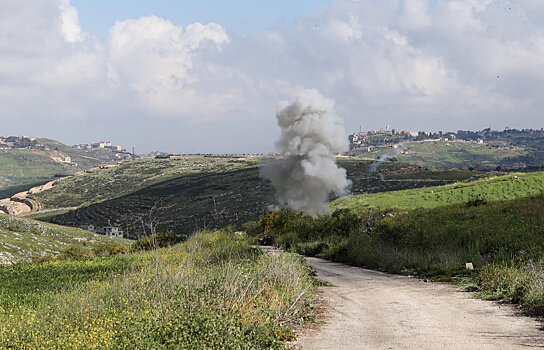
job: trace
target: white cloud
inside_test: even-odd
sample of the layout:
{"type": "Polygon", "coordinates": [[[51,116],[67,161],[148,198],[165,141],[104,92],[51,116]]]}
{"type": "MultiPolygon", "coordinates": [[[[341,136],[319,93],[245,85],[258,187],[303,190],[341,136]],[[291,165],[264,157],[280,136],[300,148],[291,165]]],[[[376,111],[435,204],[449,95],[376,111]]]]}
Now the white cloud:
{"type": "MultiPolygon", "coordinates": [[[[44,120],[54,123],[60,121],[92,125],[93,133],[115,132],[111,125],[130,125],[130,134],[144,141],[147,131],[138,128],[152,119],[158,133],[174,133],[168,124],[183,123],[186,135],[226,134],[220,144],[212,145],[202,137],[201,145],[210,151],[249,150],[268,150],[274,136],[273,115],[277,100],[288,99],[305,88],[316,88],[336,100],[339,114],[345,117],[347,127],[393,125],[399,128],[420,129],[431,127],[445,129],[512,126],[539,126],[544,102],[541,97],[544,92],[544,8],[541,1],[521,0],[515,3],[505,0],[405,0],[400,8],[398,0],[339,1],[316,14],[252,36],[237,36],[216,23],[179,26],[165,19],[152,16],[115,22],[106,41],[99,40],[81,28],[76,8],[67,0],[4,0],[0,4],[0,122],[24,133],[25,129],[44,120]],[[264,134],[247,144],[239,134],[240,130],[264,134]]],[[[85,131],[71,129],[78,141],[85,137],[85,131]]],[[[163,147],[174,147],[173,135],[163,147]]],[[[179,140],[182,148],[194,146],[179,140]]]]}
{"type": "Polygon", "coordinates": [[[432,19],[429,13],[429,4],[427,0],[405,0],[402,14],[400,17],[399,22],[404,28],[409,29],[422,29],[426,28],[431,25],[432,19]]]}
{"type": "Polygon", "coordinates": [[[66,41],[72,43],[83,40],[83,32],[80,26],[79,22],[77,9],[70,5],[70,0],[58,0],[59,4],[59,8],[61,12],[60,16],[61,24],[61,30],[64,37],[66,41]]]}

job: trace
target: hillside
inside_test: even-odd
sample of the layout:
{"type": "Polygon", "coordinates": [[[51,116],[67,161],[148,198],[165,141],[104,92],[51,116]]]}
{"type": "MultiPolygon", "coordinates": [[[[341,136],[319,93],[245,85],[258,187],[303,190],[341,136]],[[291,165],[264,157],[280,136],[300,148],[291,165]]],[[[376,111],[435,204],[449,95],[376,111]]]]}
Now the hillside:
{"type": "MultiPolygon", "coordinates": [[[[527,158],[532,151],[529,147],[522,145],[512,145],[505,141],[482,142],[458,140],[428,140],[424,141],[403,141],[393,145],[378,145],[371,147],[371,152],[356,150],[349,152],[351,154],[375,158],[386,156],[396,158],[401,162],[424,166],[440,168],[473,168],[483,170],[493,170],[498,167],[509,169],[524,168],[526,164],[519,162],[527,162],[527,158]]],[[[542,164],[535,161],[527,164],[542,164]]]]}
{"type": "Polygon", "coordinates": [[[115,153],[110,150],[101,149],[81,150],[76,149],[54,140],[19,137],[12,137],[6,139],[14,142],[0,143],[0,190],[3,195],[0,198],[8,197],[16,193],[41,184],[58,177],[75,174],[79,171],[98,166],[107,163],[119,160],[115,153]]]}
{"type": "Polygon", "coordinates": [[[73,248],[85,252],[106,244],[114,243],[127,244],[129,240],[107,238],[108,237],[91,233],[77,228],[66,227],[40,222],[26,218],[16,217],[0,214],[0,264],[9,262],[13,263],[22,262],[28,262],[40,257],[48,255],[57,255],[66,249],[73,248]]]}
{"type": "Polygon", "coordinates": [[[503,131],[492,130],[488,128],[480,131],[473,131],[459,130],[455,132],[428,132],[424,131],[414,132],[404,130],[386,129],[363,131],[349,135],[350,143],[350,150],[348,154],[376,158],[381,155],[387,154],[391,157],[396,157],[401,161],[425,166],[444,167],[473,167],[477,169],[494,170],[497,166],[510,171],[525,169],[542,169],[544,165],[544,129],[527,129],[519,130],[507,128],[503,131]]]}
{"type": "MultiPolygon", "coordinates": [[[[223,227],[231,224],[239,227],[244,222],[257,219],[274,200],[271,185],[259,177],[259,158],[185,156],[172,159],[148,159],[124,163],[112,168],[99,169],[59,181],[52,189],[29,196],[34,200],[38,201],[44,209],[80,207],[76,210],[65,212],[51,212],[36,216],[41,220],[49,220],[56,223],[76,226],[89,223],[99,226],[108,222],[121,227],[133,237],[150,233],[153,225],[153,230],[173,230],[179,234],[189,234],[198,229],[223,227]]],[[[482,174],[459,170],[441,171],[414,167],[404,164],[389,162],[382,164],[376,172],[369,172],[372,161],[355,158],[340,158],[338,164],[347,170],[348,177],[353,181],[352,193],[377,192],[443,184],[470,179],[482,174]]]]}
{"type": "Polygon", "coordinates": [[[480,200],[488,202],[521,198],[541,194],[544,188],[544,172],[536,172],[534,173],[520,173],[489,177],[470,182],[465,182],[425,188],[350,196],[339,198],[330,205],[335,208],[345,208],[360,211],[371,209],[409,210],[419,208],[431,208],[448,205],[463,203],[476,200],[480,200]]]}

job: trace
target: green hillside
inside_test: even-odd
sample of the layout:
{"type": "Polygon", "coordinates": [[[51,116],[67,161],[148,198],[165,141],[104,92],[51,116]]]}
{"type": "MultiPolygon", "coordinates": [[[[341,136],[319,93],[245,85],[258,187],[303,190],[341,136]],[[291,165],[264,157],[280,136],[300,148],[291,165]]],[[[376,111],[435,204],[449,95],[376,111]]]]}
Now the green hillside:
{"type": "MultiPolygon", "coordinates": [[[[173,230],[179,234],[190,234],[196,230],[204,228],[219,228],[230,224],[238,226],[247,221],[257,219],[274,201],[272,187],[259,177],[260,158],[185,156],[173,159],[147,159],[124,163],[112,168],[101,169],[59,181],[53,189],[31,196],[45,208],[50,209],[72,207],[80,207],[76,210],[38,214],[36,218],[74,227],[88,222],[98,226],[110,223],[121,227],[133,237],[151,233],[150,225],[156,225],[157,230],[173,230]]],[[[378,172],[369,173],[372,161],[356,158],[340,158],[338,164],[347,170],[348,177],[353,181],[353,193],[375,192],[444,184],[477,177],[481,174],[468,171],[456,170],[441,171],[414,167],[404,164],[389,162],[381,165],[378,172]]]]}
{"type": "Polygon", "coordinates": [[[110,150],[103,149],[83,150],[78,150],[57,141],[46,139],[36,139],[35,144],[24,148],[10,148],[0,147],[0,191],[5,191],[4,194],[11,194],[18,189],[26,190],[36,185],[36,183],[40,184],[59,176],[72,175],[82,170],[92,168],[115,160],[114,153],[110,150]],[[70,162],[64,162],[58,161],[66,157],[70,157],[70,162]]]}
{"type": "Polygon", "coordinates": [[[466,166],[491,168],[516,161],[516,158],[528,154],[527,148],[510,146],[506,144],[502,146],[496,146],[486,143],[479,144],[475,142],[461,141],[437,141],[433,142],[414,142],[406,144],[404,151],[406,152],[398,156],[404,161],[416,164],[421,163],[431,166],[442,167],[461,167],[466,166]]]}
{"type": "Polygon", "coordinates": [[[536,172],[534,173],[519,173],[500,176],[493,176],[470,182],[455,183],[446,185],[414,189],[342,197],[331,204],[332,208],[346,208],[361,211],[369,209],[409,210],[419,208],[431,208],[448,205],[463,203],[473,200],[482,200],[488,202],[502,200],[507,200],[541,194],[544,190],[544,172],[536,172]]]}
{"type": "Polygon", "coordinates": [[[0,214],[0,262],[27,262],[48,255],[56,255],[70,248],[76,249],[82,252],[88,252],[103,245],[112,243],[128,244],[129,240],[119,239],[113,239],[105,236],[99,235],[76,228],[66,227],[45,223],[21,217],[16,217],[0,214]]]}
{"type": "MultiPolygon", "coordinates": [[[[505,141],[496,141],[492,143],[487,142],[481,143],[473,141],[453,140],[455,141],[421,141],[401,142],[395,150],[390,146],[374,146],[371,152],[352,151],[353,154],[375,158],[384,155],[397,158],[401,162],[431,167],[444,168],[453,168],[472,167],[478,169],[494,169],[498,166],[511,166],[521,161],[528,162],[532,159],[529,155],[533,154],[533,148],[523,145],[512,145],[505,141]]],[[[533,159],[532,163],[538,163],[533,159]]]]}

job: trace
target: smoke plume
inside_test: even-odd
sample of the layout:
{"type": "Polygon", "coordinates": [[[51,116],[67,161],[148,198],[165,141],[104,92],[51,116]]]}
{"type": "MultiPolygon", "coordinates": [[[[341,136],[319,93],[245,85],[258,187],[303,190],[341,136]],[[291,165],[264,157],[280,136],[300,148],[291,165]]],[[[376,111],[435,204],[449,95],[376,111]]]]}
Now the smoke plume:
{"type": "Polygon", "coordinates": [[[371,174],[376,172],[381,164],[390,160],[391,159],[388,154],[383,155],[379,156],[378,160],[370,165],[369,172],[371,174]]]}
{"type": "Polygon", "coordinates": [[[335,114],[334,107],[335,102],[321,95],[317,90],[312,89],[302,92],[291,105],[287,102],[279,103],[276,116],[278,125],[281,130],[281,134],[275,145],[278,150],[282,155],[282,159],[267,163],[261,169],[261,176],[271,181],[276,191],[276,198],[280,205],[288,205],[297,210],[313,215],[329,212],[328,198],[331,193],[339,195],[346,194],[351,183],[346,177],[346,170],[336,166],[335,158],[336,154],[347,151],[349,146],[342,120],[335,114]]]}

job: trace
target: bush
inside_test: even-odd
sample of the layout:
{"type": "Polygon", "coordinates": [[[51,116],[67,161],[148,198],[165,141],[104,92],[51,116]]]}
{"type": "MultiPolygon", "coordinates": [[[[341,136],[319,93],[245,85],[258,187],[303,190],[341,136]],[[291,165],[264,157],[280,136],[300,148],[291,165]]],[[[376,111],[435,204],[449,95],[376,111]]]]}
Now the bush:
{"type": "Polygon", "coordinates": [[[112,241],[113,242],[109,242],[101,244],[93,248],[93,251],[96,256],[110,256],[120,254],[125,254],[129,252],[130,248],[128,245],[122,244],[112,241]]]}
{"type": "Polygon", "coordinates": [[[160,248],[169,247],[175,243],[176,241],[175,235],[173,231],[166,231],[168,232],[159,233],[150,236],[142,237],[133,243],[131,247],[131,251],[137,251],[154,250],[160,248]]]}
{"type": "Polygon", "coordinates": [[[69,247],[61,252],[56,258],[58,260],[71,260],[82,257],[91,257],[95,256],[94,252],[93,251],[85,250],[79,247],[69,247]]]}
{"type": "Polygon", "coordinates": [[[466,207],[475,207],[487,204],[487,200],[483,197],[482,196],[478,196],[471,199],[466,203],[466,207]]]}
{"type": "Polygon", "coordinates": [[[242,225],[242,229],[246,234],[247,236],[252,237],[258,237],[261,233],[261,226],[259,222],[255,221],[250,221],[243,224],[242,225]]]}

